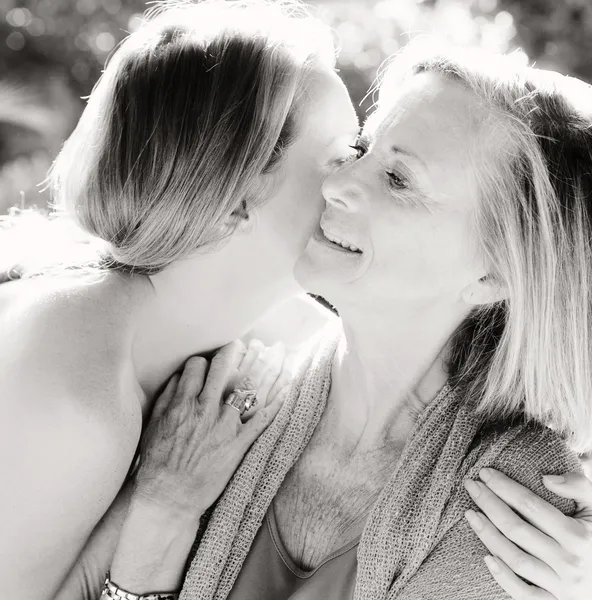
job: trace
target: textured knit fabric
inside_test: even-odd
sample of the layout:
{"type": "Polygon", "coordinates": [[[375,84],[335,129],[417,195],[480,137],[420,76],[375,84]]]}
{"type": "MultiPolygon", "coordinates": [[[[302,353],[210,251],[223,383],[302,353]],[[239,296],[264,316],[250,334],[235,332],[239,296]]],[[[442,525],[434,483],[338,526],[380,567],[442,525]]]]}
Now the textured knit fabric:
{"type": "Polygon", "coordinates": [[[227,600],[316,600],[320,598],[324,600],[349,600],[353,598],[357,565],[357,550],[358,538],[326,557],[314,570],[304,571],[292,560],[281,539],[276,523],[272,504],[261,527],[258,532],[227,600]]]}
{"type": "MultiPolygon", "coordinates": [[[[547,428],[519,423],[483,423],[476,416],[473,402],[446,385],[418,418],[390,479],[369,516],[357,552],[358,564],[354,600],[500,600],[509,598],[490,575],[483,560],[487,552],[464,518],[464,511],[475,506],[461,483],[466,477],[477,479],[480,468],[491,465],[532,490],[566,514],[573,514],[576,503],[554,496],[542,484],[541,475],[581,469],[578,458],[554,432],[547,428]]],[[[181,595],[181,600],[226,600],[234,584],[265,515],[284,478],[306,446],[323,412],[330,387],[331,367],[340,332],[334,330],[317,344],[302,361],[289,395],[277,417],[248,452],[214,509],[200,528],[181,595]]]]}

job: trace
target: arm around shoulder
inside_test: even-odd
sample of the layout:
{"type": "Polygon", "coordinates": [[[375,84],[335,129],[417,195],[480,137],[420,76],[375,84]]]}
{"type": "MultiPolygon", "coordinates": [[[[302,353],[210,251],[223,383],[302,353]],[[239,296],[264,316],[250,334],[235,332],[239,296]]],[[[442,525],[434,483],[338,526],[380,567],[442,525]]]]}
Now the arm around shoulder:
{"type": "MultiPolygon", "coordinates": [[[[429,597],[435,600],[458,598],[465,600],[507,600],[512,597],[500,587],[489,571],[484,559],[490,552],[472,529],[464,516],[466,509],[478,510],[460,481],[441,521],[451,525],[439,538],[438,542],[406,585],[402,591],[401,600],[429,597]]],[[[578,469],[578,458],[554,431],[545,428],[525,426],[508,430],[484,437],[479,451],[472,455],[466,478],[477,479],[481,468],[492,467],[504,473],[548,502],[565,514],[574,514],[575,503],[551,493],[543,484],[542,476],[548,474],[559,474],[578,469]]]]}

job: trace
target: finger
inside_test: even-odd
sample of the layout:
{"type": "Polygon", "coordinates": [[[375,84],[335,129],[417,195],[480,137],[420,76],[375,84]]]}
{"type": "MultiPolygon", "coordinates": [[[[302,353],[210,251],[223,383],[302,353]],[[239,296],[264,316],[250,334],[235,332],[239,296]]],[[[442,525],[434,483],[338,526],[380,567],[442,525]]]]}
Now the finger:
{"type": "Polygon", "coordinates": [[[266,362],[265,371],[257,389],[258,397],[259,401],[258,406],[254,409],[261,408],[267,405],[270,400],[269,393],[275,382],[281,372],[285,356],[285,348],[283,344],[279,343],[268,349],[265,358],[266,362]]]}
{"type": "Polygon", "coordinates": [[[538,587],[530,585],[522,580],[502,561],[492,556],[486,556],[485,562],[490,572],[497,583],[503,589],[515,600],[523,600],[527,599],[540,600],[556,600],[556,597],[538,587]]]}
{"type": "Polygon", "coordinates": [[[180,401],[184,401],[189,399],[193,400],[200,394],[203,388],[207,370],[208,370],[208,362],[205,358],[197,356],[192,356],[186,362],[178,384],[176,399],[180,401]]]}
{"type": "Polygon", "coordinates": [[[160,419],[170,404],[177,390],[179,381],[181,376],[176,372],[169,380],[164,390],[157,399],[154,404],[150,419],[152,421],[156,421],[160,419]]]}
{"type": "Polygon", "coordinates": [[[260,341],[254,338],[249,341],[249,342],[246,348],[246,351],[241,362],[239,366],[239,373],[243,374],[247,374],[251,369],[253,364],[261,352],[265,350],[265,345],[260,341]]]}
{"type": "Polygon", "coordinates": [[[245,352],[245,348],[243,343],[238,340],[225,346],[219,350],[212,360],[210,366],[206,380],[200,395],[200,402],[205,405],[211,407],[212,409],[219,410],[222,396],[228,384],[229,379],[234,376],[245,352]]]}
{"type": "Polygon", "coordinates": [[[237,433],[242,422],[241,420],[242,416],[239,410],[233,406],[223,403],[220,408],[220,419],[229,423],[234,426],[237,433]]]}
{"type": "Polygon", "coordinates": [[[551,568],[533,556],[525,552],[500,533],[484,514],[469,509],[464,516],[475,533],[493,555],[503,560],[513,572],[532,583],[549,591],[557,588],[559,581],[557,575],[551,568]]]}
{"type": "Polygon", "coordinates": [[[525,551],[549,565],[554,568],[564,556],[564,551],[554,539],[546,535],[520,517],[501,499],[480,481],[465,480],[464,484],[469,494],[475,503],[487,516],[501,534],[525,551]]]}
{"type": "Polygon", "coordinates": [[[538,529],[555,540],[561,545],[565,545],[566,534],[572,530],[575,523],[556,508],[528,489],[495,469],[487,468],[481,470],[479,474],[488,489],[492,491],[508,505],[538,529]]]}
{"type": "Polygon", "coordinates": [[[276,398],[281,397],[283,402],[285,398],[285,393],[289,388],[294,378],[298,357],[296,353],[292,353],[287,356],[284,359],[281,371],[268,394],[268,402],[273,402],[276,398]]]}
{"type": "Polygon", "coordinates": [[[273,421],[281,409],[284,403],[283,397],[279,397],[265,407],[256,412],[241,428],[239,435],[239,441],[243,446],[245,452],[261,434],[273,421]]]}
{"type": "Polygon", "coordinates": [[[251,340],[247,354],[250,350],[252,354],[250,361],[245,361],[241,366],[237,380],[234,387],[238,387],[242,389],[253,389],[259,391],[267,370],[270,357],[270,349],[257,340],[251,340]]]}
{"type": "Polygon", "coordinates": [[[547,475],[543,476],[543,482],[547,488],[559,496],[575,500],[578,506],[577,511],[587,511],[592,513],[592,482],[582,473],[572,472],[561,475],[547,475]]]}

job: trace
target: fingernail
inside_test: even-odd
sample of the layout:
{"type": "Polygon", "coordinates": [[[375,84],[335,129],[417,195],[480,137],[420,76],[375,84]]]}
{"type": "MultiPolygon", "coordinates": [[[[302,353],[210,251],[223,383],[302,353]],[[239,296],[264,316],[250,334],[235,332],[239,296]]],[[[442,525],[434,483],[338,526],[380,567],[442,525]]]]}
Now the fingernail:
{"type": "Polygon", "coordinates": [[[492,475],[491,470],[487,468],[484,468],[480,470],[479,475],[480,479],[485,482],[489,481],[490,480],[492,475]]]}
{"type": "Polygon", "coordinates": [[[465,516],[471,526],[474,530],[479,531],[483,528],[483,522],[479,516],[476,512],[472,510],[465,511],[465,516]]]}
{"type": "Polygon", "coordinates": [[[484,557],[487,566],[492,573],[497,574],[500,572],[500,566],[498,560],[492,556],[488,555],[484,557]]]}
{"type": "Polygon", "coordinates": [[[481,490],[478,483],[472,480],[468,479],[464,481],[464,483],[465,487],[472,498],[478,498],[481,492],[481,490]]]}
{"type": "Polygon", "coordinates": [[[564,476],[558,475],[544,475],[543,478],[550,483],[557,484],[565,483],[566,480],[564,476]]]}

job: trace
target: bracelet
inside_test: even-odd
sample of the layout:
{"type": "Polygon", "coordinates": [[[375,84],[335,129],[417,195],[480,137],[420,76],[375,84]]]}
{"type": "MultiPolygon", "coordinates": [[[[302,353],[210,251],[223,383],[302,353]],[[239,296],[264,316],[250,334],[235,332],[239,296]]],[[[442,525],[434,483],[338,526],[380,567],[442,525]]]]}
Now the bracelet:
{"type": "Polygon", "coordinates": [[[179,593],[164,592],[160,592],[138,595],[124,590],[117,586],[110,578],[110,574],[108,571],[105,581],[101,596],[101,600],[104,598],[112,600],[179,600],[179,593]]]}

